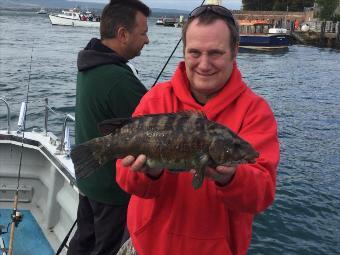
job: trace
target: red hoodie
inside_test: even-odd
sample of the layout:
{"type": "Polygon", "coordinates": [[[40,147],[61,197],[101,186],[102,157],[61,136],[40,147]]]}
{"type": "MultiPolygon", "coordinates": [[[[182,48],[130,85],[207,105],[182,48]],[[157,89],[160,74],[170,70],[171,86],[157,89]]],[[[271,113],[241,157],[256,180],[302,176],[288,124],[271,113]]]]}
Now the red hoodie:
{"type": "Polygon", "coordinates": [[[266,101],[252,92],[242,80],[241,75],[235,63],[232,75],[223,89],[203,106],[197,103],[192,96],[189,87],[189,83],[185,71],[185,64],[181,62],[171,80],[157,85],[144,96],[135,111],[134,115],[175,112],[189,110],[198,110],[204,112],[209,119],[227,126],[244,139],[253,145],[260,155],[255,164],[239,165],[231,182],[223,187],[217,186],[213,180],[205,179],[201,188],[194,190],[191,184],[192,180],[192,174],[188,172],[175,174],[165,170],[159,179],[153,180],[141,173],[133,172],[121,166],[120,161],[117,162],[117,182],[125,191],[132,194],[128,211],[128,226],[134,247],[139,255],[179,255],[183,254],[208,255],[246,254],[251,239],[252,225],[254,215],[266,209],[274,200],[276,181],[276,171],[279,160],[279,146],[277,134],[277,126],[272,112],[266,101]]]}

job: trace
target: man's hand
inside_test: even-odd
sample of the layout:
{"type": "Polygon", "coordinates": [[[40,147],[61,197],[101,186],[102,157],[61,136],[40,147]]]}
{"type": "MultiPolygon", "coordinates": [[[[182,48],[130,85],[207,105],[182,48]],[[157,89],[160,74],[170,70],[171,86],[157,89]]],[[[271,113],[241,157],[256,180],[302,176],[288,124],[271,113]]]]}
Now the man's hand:
{"type": "Polygon", "coordinates": [[[152,178],[158,178],[162,173],[163,169],[153,169],[149,168],[146,164],[147,159],[145,155],[143,154],[142,154],[136,157],[130,155],[123,158],[122,161],[122,165],[125,167],[130,167],[132,171],[139,172],[141,172],[147,175],[152,178]]]}
{"type": "Polygon", "coordinates": [[[227,185],[232,179],[234,175],[236,170],[236,166],[217,166],[216,168],[212,168],[208,167],[206,169],[205,176],[215,181],[218,185],[223,186],[227,185]]]}

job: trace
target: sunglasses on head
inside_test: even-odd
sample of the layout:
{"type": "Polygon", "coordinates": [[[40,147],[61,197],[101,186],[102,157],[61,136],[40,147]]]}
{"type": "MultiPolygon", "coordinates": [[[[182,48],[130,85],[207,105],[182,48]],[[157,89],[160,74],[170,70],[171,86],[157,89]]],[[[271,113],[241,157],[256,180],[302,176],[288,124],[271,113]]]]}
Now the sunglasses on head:
{"type": "Polygon", "coordinates": [[[216,14],[225,18],[232,22],[233,25],[236,26],[236,23],[233,15],[231,11],[224,7],[219,5],[203,5],[194,9],[189,15],[189,19],[197,18],[198,17],[204,13],[209,12],[216,14]]]}

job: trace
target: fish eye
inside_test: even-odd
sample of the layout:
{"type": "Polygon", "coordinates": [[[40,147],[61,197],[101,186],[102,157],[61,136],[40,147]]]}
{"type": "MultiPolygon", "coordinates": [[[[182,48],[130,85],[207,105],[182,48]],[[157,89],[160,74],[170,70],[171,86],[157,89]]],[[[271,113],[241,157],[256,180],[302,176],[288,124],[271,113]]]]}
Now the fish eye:
{"type": "Polygon", "coordinates": [[[228,154],[232,152],[232,149],[229,147],[225,147],[224,149],[227,154],[228,152],[228,154]]]}

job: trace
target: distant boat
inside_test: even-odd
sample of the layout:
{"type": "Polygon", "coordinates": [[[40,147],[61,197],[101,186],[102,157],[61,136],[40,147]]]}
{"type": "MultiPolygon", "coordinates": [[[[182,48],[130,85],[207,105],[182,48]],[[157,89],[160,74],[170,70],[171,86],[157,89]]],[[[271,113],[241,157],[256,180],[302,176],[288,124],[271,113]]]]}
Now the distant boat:
{"type": "Polygon", "coordinates": [[[164,18],[163,21],[163,25],[165,26],[169,26],[174,27],[177,22],[176,18],[164,18]]]}
{"type": "Polygon", "coordinates": [[[36,13],[39,14],[47,14],[47,11],[43,8],[42,8],[36,13]]]}
{"type": "Polygon", "coordinates": [[[272,28],[272,24],[267,21],[263,20],[239,20],[240,34],[240,40],[239,47],[242,49],[258,50],[265,51],[269,51],[281,49],[288,49],[290,42],[286,29],[281,29],[275,28],[277,29],[272,28]]]}
{"type": "Polygon", "coordinates": [[[184,23],[184,16],[180,16],[179,19],[178,19],[174,17],[162,17],[157,19],[156,21],[156,25],[160,25],[172,27],[182,27],[184,23]]]}
{"type": "Polygon", "coordinates": [[[164,25],[163,16],[162,18],[158,18],[156,21],[156,25],[164,25]]]}
{"type": "Polygon", "coordinates": [[[99,27],[100,25],[100,17],[95,15],[88,11],[87,11],[83,13],[79,10],[77,9],[72,9],[68,10],[63,10],[61,14],[50,14],[49,17],[51,24],[54,25],[72,26],[77,27],[99,27]]]}
{"type": "Polygon", "coordinates": [[[206,3],[207,4],[218,5],[222,5],[222,0],[207,0],[206,3]]]}
{"type": "Polygon", "coordinates": [[[183,27],[185,20],[184,22],[184,17],[182,14],[180,17],[179,15],[179,19],[178,22],[175,23],[175,27],[183,27]]]}

